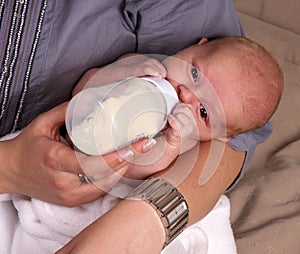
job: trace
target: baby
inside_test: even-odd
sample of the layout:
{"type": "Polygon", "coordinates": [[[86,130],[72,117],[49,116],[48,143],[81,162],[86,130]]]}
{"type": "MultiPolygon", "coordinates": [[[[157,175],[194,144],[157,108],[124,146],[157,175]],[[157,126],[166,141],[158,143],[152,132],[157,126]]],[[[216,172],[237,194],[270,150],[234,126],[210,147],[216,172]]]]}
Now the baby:
{"type": "Polygon", "coordinates": [[[200,141],[216,139],[226,142],[230,140],[233,136],[253,130],[262,126],[270,119],[277,107],[280,100],[283,88],[283,80],[282,73],[277,63],[267,51],[256,43],[248,39],[239,37],[228,37],[208,41],[205,37],[196,45],[191,46],[160,62],[148,56],[143,55],[131,54],[124,56],[118,61],[103,68],[91,70],[79,83],[74,90],[74,95],[86,86],[97,86],[130,76],[143,76],[147,75],[165,78],[170,82],[177,92],[180,102],[174,109],[168,120],[168,127],[163,131],[163,135],[156,138],[159,143],[152,152],[155,162],[147,156],[148,163],[133,165],[126,175],[130,178],[141,179],[167,167],[178,155],[189,150],[200,141]]]}
{"type": "MultiPolygon", "coordinates": [[[[128,76],[141,76],[150,75],[166,78],[177,91],[180,102],[174,109],[168,120],[168,126],[159,137],[156,137],[157,143],[149,153],[159,151],[160,155],[154,163],[139,165],[132,165],[127,172],[126,177],[136,179],[144,178],[163,169],[168,165],[180,154],[190,149],[199,141],[215,139],[227,142],[235,135],[257,128],[265,124],[271,117],[279,102],[283,87],[282,75],[279,67],[269,54],[257,44],[246,39],[233,37],[234,38],[217,39],[209,42],[205,39],[171,57],[167,57],[162,63],[152,58],[142,55],[131,55],[101,69],[94,69],[82,78],[74,90],[74,95],[86,86],[93,86],[110,83],[128,76]]],[[[20,214],[25,214],[27,219],[32,220],[31,224],[25,223],[25,231],[28,224],[31,234],[24,233],[26,237],[33,237],[40,246],[46,249],[58,249],[80,231],[103,214],[119,201],[112,196],[116,193],[112,192],[101,199],[75,208],[69,208],[51,204],[34,199],[23,198],[18,196],[14,197],[14,202],[17,206],[20,214]]],[[[117,194],[128,192],[126,184],[115,186],[117,194]]],[[[94,160],[98,171],[102,171],[98,160],[94,160]]],[[[23,232],[19,229],[17,237],[21,237],[23,232]]]]}

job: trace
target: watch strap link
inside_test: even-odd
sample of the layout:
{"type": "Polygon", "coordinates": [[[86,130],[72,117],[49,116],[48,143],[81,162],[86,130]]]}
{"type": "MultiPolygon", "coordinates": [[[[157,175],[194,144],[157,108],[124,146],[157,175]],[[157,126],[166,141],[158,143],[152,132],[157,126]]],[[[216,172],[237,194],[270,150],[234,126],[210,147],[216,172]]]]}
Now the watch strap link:
{"type": "Polygon", "coordinates": [[[189,212],[187,203],[181,193],[172,185],[167,181],[163,179],[159,178],[150,178],[133,190],[128,194],[127,198],[132,198],[132,197],[141,199],[149,203],[156,211],[160,217],[165,228],[166,237],[165,246],[167,245],[186,228],[188,222],[189,212]]]}

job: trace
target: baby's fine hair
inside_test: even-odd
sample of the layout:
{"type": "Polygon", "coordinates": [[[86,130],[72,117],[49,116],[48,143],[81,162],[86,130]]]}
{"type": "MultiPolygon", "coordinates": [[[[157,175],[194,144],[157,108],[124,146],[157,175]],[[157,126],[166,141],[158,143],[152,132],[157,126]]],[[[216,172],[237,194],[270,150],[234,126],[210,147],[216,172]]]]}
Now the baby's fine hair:
{"type": "Polygon", "coordinates": [[[239,37],[225,37],[227,38],[214,39],[211,43],[223,50],[225,46],[229,46],[232,52],[231,56],[233,60],[238,62],[242,70],[242,77],[239,79],[242,98],[242,107],[247,119],[246,123],[232,123],[232,127],[227,125],[227,135],[234,135],[252,130],[262,126],[271,118],[278,106],[282,95],[283,87],[283,73],[278,63],[266,49],[257,43],[247,38],[239,37]]]}

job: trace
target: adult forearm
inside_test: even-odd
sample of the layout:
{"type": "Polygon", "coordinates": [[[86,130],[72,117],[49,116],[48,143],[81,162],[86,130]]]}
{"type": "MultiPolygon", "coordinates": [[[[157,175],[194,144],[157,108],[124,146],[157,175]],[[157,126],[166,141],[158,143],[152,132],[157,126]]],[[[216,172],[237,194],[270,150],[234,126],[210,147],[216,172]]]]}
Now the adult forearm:
{"type": "MultiPolygon", "coordinates": [[[[99,253],[99,249],[103,253],[147,253],[152,254],[160,252],[165,240],[164,228],[155,210],[147,203],[141,200],[124,200],[115,207],[84,230],[67,244],[59,253],[99,253]]],[[[177,186],[188,202],[190,213],[189,225],[193,224],[205,216],[213,207],[221,195],[233,181],[240,170],[244,159],[244,153],[233,151],[230,147],[226,146],[220,163],[217,170],[205,185],[199,185],[199,177],[205,164],[211,148],[211,142],[201,144],[201,154],[196,148],[185,154],[177,169],[172,168],[171,170],[155,175],[166,179],[177,186]],[[196,160],[191,171],[182,179],[182,173],[185,173],[185,167],[196,153],[196,160]],[[181,179],[178,183],[178,175],[181,179]]]]}
{"type": "MultiPolygon", "coordinates": [[[[201,144],[199,151],[195,148],[181,157],[182,161],[187,162],[193,160],[193,153],[197,153],[198,155],[194,164],[193,168],[183,181],[178,183],[178,178],[175,176],[182,173],[178,170],[185,170],[184,163],[180,166],[167,173],[162,174],[160,177],[164,178],[175,185],[185,198],[189,206],[190,213],[189,220],[189,225],[193,224],[201,219],[210,212],[220,197],[232,183],[240,171],[244,160],[245,154],[244,152],[236,152],[227,145],[225,145],[221,158],[218,158],[218,155],[214,155],[214,151],[210,152],[212,142],[205,142],[201,144]],[[212,177],[204,184],[200,183],[200,176],[204,169],[213,172],[212,177]],[[208,156],[217,156],[209,159],[216,161],[220,160],[216,170],[213,169],[214,165],[207,163],[208,156]]],[[[222,146],[221,142],[219,145],[222,146]]]]}
{"type": "Polygon", "coordinates": [[[9,178],[9,171],[11,170],[9,164],[10,166],[11,157],[14,155],[8,153],[8,141],[1,141],[0,144],[0,194],[7,193],[9,193],[11,190],[9,178]]]}
{"type": "Polygon", "coordinates": [[[111,210],[82,231],[74,238],[62,249],[57,252],[57,254],[64,254],[69,253],[82,254],[87,253],[91,254],[95,253],[123,254],[128,253],[133,254],[137,253],[150,254],[160,253],[162,247],[164,242],[164,229],[159,218],[153,208],[149,206],[146,202],[139,200],[124,200],[118,204],[111,210]]]}

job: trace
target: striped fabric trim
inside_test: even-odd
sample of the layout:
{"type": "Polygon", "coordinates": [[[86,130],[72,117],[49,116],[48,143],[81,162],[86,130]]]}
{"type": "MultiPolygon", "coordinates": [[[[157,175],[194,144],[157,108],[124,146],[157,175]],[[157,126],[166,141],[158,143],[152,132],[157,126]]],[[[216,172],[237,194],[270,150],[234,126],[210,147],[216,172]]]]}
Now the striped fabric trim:
{"type": "Polygon", "coordinates": [[[20,99],[16,116],[15,115],[14,123],[12,131],[13,132],[16,130],[20,115],[22,111],[23,105],[28,87],[28,83],[30,75],[31,69],[32,69],[32,65],[36,51],[37,45],[39,40],[45,13],[47,5],[47,0],[44,0],[43,5],[41,10],[38,24],[35,36],[34,43],[33,43],[31,52],[29,60],[27,67],[24,83],[23,88],[21,99],[20,99]]]}
{"type": "Polygon", "coordinates": [[[0,91],[3,84],[4,78],[6,77],[4,90],[3,91],[3,99],[1,107],[0,116],[0,121],[4,114],[7,105],[8,97],[9,90],[11,86],[11,82],[13,75],[13,73],[20,47],[20,42],[24,26],[24,22],[27,8],[27,0],[25,0],[23,4],[20,4],[19,1],[16,1],[15,6],[13,17],[10,29],[9,37],[6,52],[5,60],[3,70],[1,74],[0,83],[0,91]],[[19,23],[17,28],[17,19],[20,14],[19,23]]]}
{"type": "Polygon", "coordinates": [[[0,75],[0,126],[1,130],[6,133],[15,131],[17,127],[22,111],[28,88],[29,81],[33,63],[41,33],[48,0],[37,1],[27,0],[0,0],[0,32],[2,39],[0,36],[0,53],[1,57],[0,62],[0,66],[1,70],[0,75]]]}
{"type": "Polygon", "coordinates": [[[5,4],[5,0],[1,0],[0,5],[0,30],[1,28],[2,20],[4,9],[5,4]]]}

